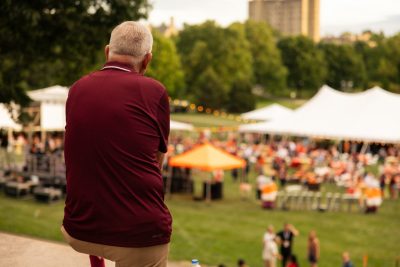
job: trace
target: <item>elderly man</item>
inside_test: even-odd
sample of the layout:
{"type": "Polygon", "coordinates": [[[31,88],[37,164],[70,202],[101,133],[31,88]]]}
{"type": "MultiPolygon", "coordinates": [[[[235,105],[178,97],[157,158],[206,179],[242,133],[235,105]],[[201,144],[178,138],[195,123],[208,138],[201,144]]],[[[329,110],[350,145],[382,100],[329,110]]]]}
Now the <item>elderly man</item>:
{"type": "Polygon", "coordinates": [[[166,266],[170,239],[172,218],[164,202],[162,174],[160,170],[167,147],[169,131],[169,103],[166,91],[162,84],[150,78],[143,76],[152,57],[152,35],[146,27],[136,22],[128,21],[117,26],[111,33],[110,43],[104,48],[107,62],[103,68],[80,79],[70,89],[66,107],[65,154],[67,180],[67,194],[62,231],[66,240],[76,251],[105,258],[116,262],[116,267],[149,266],[166,266]]]}

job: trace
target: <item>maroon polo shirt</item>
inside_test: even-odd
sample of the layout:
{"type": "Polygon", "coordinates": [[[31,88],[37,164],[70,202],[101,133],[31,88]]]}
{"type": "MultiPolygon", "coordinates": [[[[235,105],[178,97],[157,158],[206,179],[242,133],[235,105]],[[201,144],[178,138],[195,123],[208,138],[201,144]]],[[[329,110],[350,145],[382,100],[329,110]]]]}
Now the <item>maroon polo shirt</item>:
{"type": "Polygon", "coordinates": [[[103,69],[81,78],[70,89],[66,107],[65,156],[67,183],[67,195],[63,225],[68,233],[73,237],[80,240],[107,245],[127,247],[143,247],[164,244],[170,241],[172,218],[164,202],[163,182],[156,156],[157,152],[166,152],[169,132],[169,102],[165,88],[157,81],[134,72],[131,66],[115,62],[108,62],[103,69]]]}

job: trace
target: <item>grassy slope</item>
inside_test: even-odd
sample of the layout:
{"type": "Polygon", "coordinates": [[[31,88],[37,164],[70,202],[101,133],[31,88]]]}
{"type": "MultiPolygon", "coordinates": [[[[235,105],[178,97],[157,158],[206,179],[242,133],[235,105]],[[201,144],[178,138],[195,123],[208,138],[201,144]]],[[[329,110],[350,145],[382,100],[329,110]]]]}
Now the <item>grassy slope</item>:
{"type": "MultiPolygon", "coordinates": [[[[235,266],[236,259],[245,258],[251,266],[262,266],[261,258],[261,240],[264,230],[269,224],[273,224],[276,229],[280,228],[283,222],[291,222],[302,232],[295,242],[295,250],[300,260],[301,266],[306,266],[306,240],[308,231],[315,229],[319,235],[322,246],[322,253],[321,266],[326,267],[340,266],[340,254],[345,250],[351,251],[356,266],[361,266],[362,254],[367,253],[369,257],[370,266],[380,267],[393,266],[395,257],[399,255],[398,245],[400,241],[400,234],[398,230],[400,219],[400,201],[386,201],[377,215],[367,215],[356,213],[325,213],[293,211],[289,212],[281,211],[265,211],[260,209],[259,205],[252,197],[248,200],[241,200],[238,194],[238,186],[226,178],[225,187],[225,200],[218,202],[214,202],[210,204],[192,201],[189,197],[176,195],[171,199],[167,201],[174,218],[174,228],[170,259],[188,261],[192,258],[199,258],[202,262],[212,265],[223,263],[227,266],[235,266]]],[[[36,203],[31,199],[24,199],[18,200],[7,198],[0,194],[0,231],[4,231],[35,236],[47,239],[62,240],[59,229],[63,212],[63,202],[50,205],[36,203]]]]}
{"type": "Polygon", "coordinates": [[[276,99],[278,100],[270,99],[266,99],[258,101],[257,100],[256,108],[260,108],[276,103],[287,107],[293,109],[295,109],[306,103],[307,100],[297,99],[276,99]]]}
{"type": "Polygon", "coordinates": [[[234,120],[228,119],[229,118],[216,117],[212,115],[204,114],[188,113],[190,114],[171,114],[171,119],[174,120],[187,123],[190,123],[197,127],[214,127],[227,126],[225,127],[236,126],[244,123],[242,122],[238,122],[234,120]]]}
{"type": "MultiPolygon", "coordinates": [[[[226,127],[237,126],[244,123],[242,122],[238,122],[234,120],[226,118],[219,117],[215,117],[215,116],[202,113],[189,113],[185,114],[179,113],[171,114],[171,119],[182,122],[190,123],[197,127],[217,127],[224,126],[226,127]]],[[[294,109],[300,106],[305,103],[305,100],[298,100],[284,99],[282,100],[261,100],[257,102],[256,108],[261,108],[272,104],[277,103],[290,108],[294,109]]]]}

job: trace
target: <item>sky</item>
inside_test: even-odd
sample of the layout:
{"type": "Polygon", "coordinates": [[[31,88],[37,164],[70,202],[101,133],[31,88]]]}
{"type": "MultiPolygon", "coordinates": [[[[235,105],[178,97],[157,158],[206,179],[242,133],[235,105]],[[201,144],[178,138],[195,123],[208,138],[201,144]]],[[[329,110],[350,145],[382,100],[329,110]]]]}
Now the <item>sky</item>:
{"type": "MultiPolygon", "coordinates": [[[[336,35],[348,31],[356,33],[360,33],[364,30],[369,29],[376,31],[384,31],[386,35],[391,35],[400,31],[400,0],[321,0],[321,32],[322,36],[329,35],[336,35]]],[[[149,18],[150,23],[157,25],[165,22],[169,22],[170,17],[174,17],[177,26],[182,27],[183,23],[196,24],[210,19],[215,20],[221,25],[226,26],[235,21],[243,21],[247,19],[248,15],[248,0],[150,0],[154,6],[149,18]]]]}

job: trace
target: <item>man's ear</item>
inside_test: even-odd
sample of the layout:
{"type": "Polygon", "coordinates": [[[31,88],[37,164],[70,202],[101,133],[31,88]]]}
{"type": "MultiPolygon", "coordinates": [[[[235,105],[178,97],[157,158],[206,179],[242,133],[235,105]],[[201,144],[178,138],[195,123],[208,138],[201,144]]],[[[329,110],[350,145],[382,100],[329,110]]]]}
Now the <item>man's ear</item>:
{"type": "Polygon", "coordinates": [[[142,74],[144,74],[148,66],[152,59],[152,53],[147,53],[149,54],[146,54],[142,63],[142,74]]]}
{"type": "Polygon", "coordinates": [[[105,53],[106,61],[108,61],[109,57],[109,45],[106,45],[105,48],[105,53]]]}

